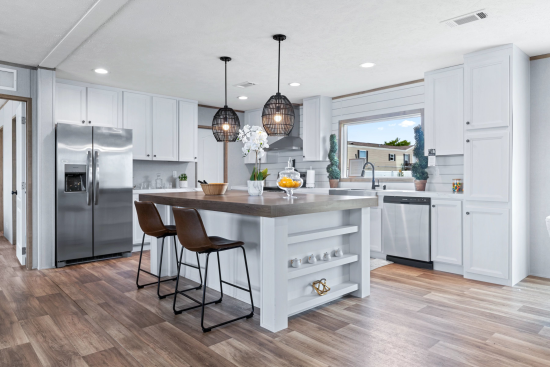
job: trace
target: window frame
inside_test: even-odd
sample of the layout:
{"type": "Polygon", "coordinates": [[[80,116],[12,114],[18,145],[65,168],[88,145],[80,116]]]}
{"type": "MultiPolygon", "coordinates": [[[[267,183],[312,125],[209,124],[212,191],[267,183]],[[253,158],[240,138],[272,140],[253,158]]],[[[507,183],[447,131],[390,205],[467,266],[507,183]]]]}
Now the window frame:
{"type": "MultiPolygon", "coordinates": [[[[370,181],[372,178],[352,177],[347,177],[347,164],[349,157],[347,157],[347,126],[368,123],[380,122],[386,120],[393,120],[397,118],[420,117],[420,125],[424,131],[424,108],[419,109],[407,110],[383,114],[369,116],[365,116],[349,119],[339,120],[338,135],[339,146],[338,147],[339,166],[341,173],[341,177],[340,181],[370,181]]],[[[395,181],[402,182],[411,182],[415,179],[411,177],[383,177],[385,182],[395,181]]]]}

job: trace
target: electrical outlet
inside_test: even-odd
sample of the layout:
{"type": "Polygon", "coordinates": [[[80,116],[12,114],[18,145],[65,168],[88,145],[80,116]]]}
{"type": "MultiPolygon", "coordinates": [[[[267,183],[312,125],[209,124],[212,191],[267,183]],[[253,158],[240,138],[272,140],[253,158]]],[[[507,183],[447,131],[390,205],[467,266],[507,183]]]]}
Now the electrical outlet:
{"type": "Polygon", "coordinates": [[[173,178],[177,178],[178,177],[177,172],[178,171],[173,171],[173,178]]]}

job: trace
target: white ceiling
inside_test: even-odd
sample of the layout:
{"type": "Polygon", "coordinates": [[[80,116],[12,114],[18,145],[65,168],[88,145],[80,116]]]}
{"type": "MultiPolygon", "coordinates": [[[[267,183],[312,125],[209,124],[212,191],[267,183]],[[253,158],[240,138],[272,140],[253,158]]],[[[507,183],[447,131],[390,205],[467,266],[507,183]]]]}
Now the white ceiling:
{"type": "MultiPolygon", "coordinates": [[[[228,64],[229,106],[243,110],[260,107],[276,92],[277,74],[277,43],[270,37],[277,33],[287,34],[288,39],[282,43],[281,92],[298,104],[305,97],[315,95],[336,96],[423,78],[425,71],[462,63],[462,54],[484,48],[513,42],[530,56],[550,53],[550,38],[546,37],[550,10],[550,0],[452,0],[383,1],[367,0],[280,0],[276,2],[245,0],[222,1],[131,0],[125,6],[63,62],[57,68],[58,77],[199,100],[201,104],[219,106],[223,104],[223,64],[217,57],[229,56],[234,59],[228,64]],[[439,23],[444,20],[484,8],[490,14],[487,19],[453,28],[439,23]],[[258,82],[257,86],[241,90],[231,85],[246,81],[258,82]],[[106,75],[94,74],[93,68],[102,67],[111,71],[106,75]],[[358,67],[362,62],[374,62],[378,66],[368,69],[358,67]],[[296,88],[289,87],[287,83],[296,81],[303,85],[296,88]],[[236,100],[237,95],[249,96],[247,101],[236,100]]],[[[0,23],[0,60],[29,64],[37,64],[64,34],[86,11],[92,1],[57,0],[46,2],[33,2],[33,7],[16,4],[27,2],[0,0],[4,15],[7,6],[18,11],[8,25],[0,23]],[[22,21],[25,25],[19,37],[16,25],[22,21]]]]}

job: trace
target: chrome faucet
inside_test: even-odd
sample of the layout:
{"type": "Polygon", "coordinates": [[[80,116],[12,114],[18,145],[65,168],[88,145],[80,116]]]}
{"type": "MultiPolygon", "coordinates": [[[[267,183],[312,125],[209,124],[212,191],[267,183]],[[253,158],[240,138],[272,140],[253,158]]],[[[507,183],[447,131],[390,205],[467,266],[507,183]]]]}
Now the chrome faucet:
{"type": "Polygon", "coordinates": [[[375,183],[375,170],[374,165],[370,162],[366,162],[363,167],[361,174],[361,177],[364,177],[365,171],[365,167],[368,165],[370,165],[372,169],[372,185],[371,189],[374,190],[381,185],[378,184],[377,186],[375,183]]]}

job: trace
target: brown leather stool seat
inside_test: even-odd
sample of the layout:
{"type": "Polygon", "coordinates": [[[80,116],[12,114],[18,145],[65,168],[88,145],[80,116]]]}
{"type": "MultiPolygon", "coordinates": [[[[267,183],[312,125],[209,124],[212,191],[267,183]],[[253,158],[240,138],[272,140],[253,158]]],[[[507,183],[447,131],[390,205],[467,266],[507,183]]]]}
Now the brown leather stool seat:
{"type": "MultiPolygon", "coordinates": [[[[178,288],[180,271],[183,251],[181,252],[178,264],[178,274],[175,291],[173,306],[174,313],[179,314],[185,311],[199,307],[202,307],[201,320],[201,325],[203,332],[207,332],[216,327],[221,326],[240,319],[253,317],[254,313],[254,307],[251,288],[245,248],[243,241],[235,241],[216,236],[209,236],[207,235],[200,215],[196,209],[178,208],[174,207],[173,210],[177,231],[178,238],[183,247],[192,252],[206,254],[206,262],[203,295],[202,302],[187,295],[184,293],[195,288],[179,291],[178,288]],[[229,285],[247,292],[250,294],[251,310],[249,314],[205,328],[204,325],[204,311],[206,305],[214,303],[221,303],[223,298],[223,290],[222,283],[229,285]],[[236,285],[222,280],[219,252],[239,248],[243,251],[248,284],[248,289],[236,285]],[[206,303],[205,300],[209,258],[210,254],[216,251],[220,283],[220,297],[218,300],[206,303]],[[176,310],[176,301],[178,293],[196,302],[198,305],[176,310]]],[[[197,254],[197,265],[200,270],[200,262],[197,254]]],[[[201,276],[201,286],[202,284],[202,274],[201,276]]]]}
{"type": "MultiPolygon", "coordinates": [[[[174,237],[174,247],[176,261],[178,257],[175,238],[177,234],[176,225],[164,225],[159,213],[154,203],[145,201],[141,202],[135,201],[135,205],[139,223],[141,228],[144,233],[141,248],[136,283],[139,290],[147,286],[157,284],[157,294],[160,300],[175,293],[160,295],[160,282],[175,281],[175,277],[167,279],[161,280],[164,243],[164,239],[167,237],[174,237]],[[159,275],[153,274],[145,270],[141,269],[141,265],[143,252],[144,242],[146,235],[156,238],[162,238],[162,244],[158,271],[159,275]],[[139,278],[140,272],[144,272],[152,276],[157,278],[157,281],[141,285],[139,283],[139,278]]],[[[193,265],[185,264],[189,266],[194,267],[193,265]]],[[[196,287],[196,289],[200,289],[202,287],[196,287]]]]}

